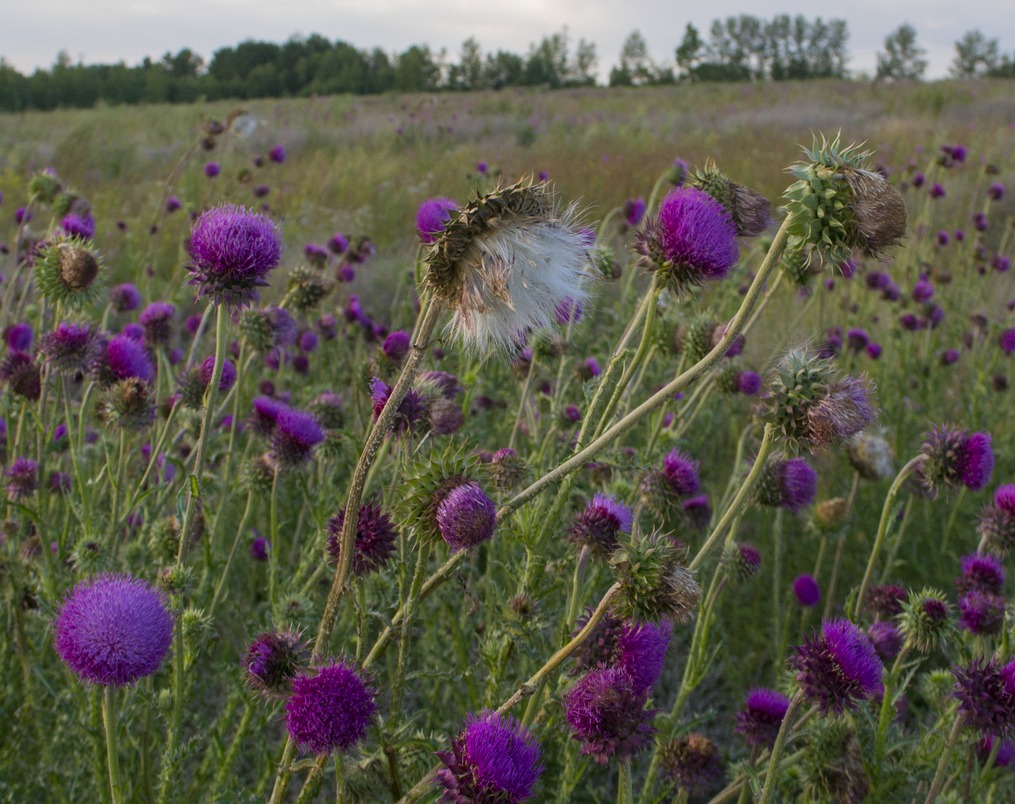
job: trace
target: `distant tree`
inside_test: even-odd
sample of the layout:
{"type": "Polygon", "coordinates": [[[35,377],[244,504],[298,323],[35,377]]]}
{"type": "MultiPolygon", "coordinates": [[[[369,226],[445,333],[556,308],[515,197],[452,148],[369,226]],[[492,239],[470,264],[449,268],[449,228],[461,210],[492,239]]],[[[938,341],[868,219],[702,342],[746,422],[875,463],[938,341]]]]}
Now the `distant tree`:
{"type": "Polygon", "coordinates": [[[165,53],[162,59],[162,63],[169,73],[171,78],[198,77],[204,65],[204,59],[188,48],[184,48],[174,55],[169,52],[165,53]]]}
{"type": "Polygon", "coordinates": [[[548,37],[544,37],[538,45],[531,46],[525,65],[523,80],[524,84],[532,86],[545,86],[556,88],[564,85],[567,80],[568,64],[567,29],[548,37]]]}
{"type": "Polygon", "coordinates": [[[923,78],[928,62],[923,57],[926,51],[917,44],[915,27],[905,22],[885,39],[884,52],[878,54],[876,80],[897,79],[919,80],[923,78]]]}
{"type": "Polygon", "coordinates": [[[475,37],[470,37],[463,42],[459,59],[459,63],[450,66],[447,84],[449,89],[468,90],[482,89],[486,86],[486,80],[481,48],[475,37]]]}
{"type": "Polygon", "coordinates": [[[595,72],[598,61],[595,43],[584,39],[580,39],[577,46],[574,61],[569,67],[568,76],[568,83],[581,86],[593,86],[596,82],[595,72]]]}
{"type": "Polygon", "coordinates": [[[956,55],[951,68],[951,74],[958,78],[972,78],[982,76],[997,68],[999,61],[999,44],[997,39],[988,39],[980,30],[976,29],[966,33],[961,39],[955,42],[956,55]]]}
{"type": "MultiPolygon", "coordinates": [[[[646,41],[639,30],[634,30],[623,43],[618,66],[612,69],[610,75],[610,86],[640,86],[660,83],[661,72],[649,55],[646,41]]],[[[668,71],[666,74],[672,82],[672,71],[668,71]]]]}
{"type": "Polygon", "coordinates": [[[520,85],[523,81],[525,70],[525,61],[520,55],[498,49],[497,54],[487,54],[484,66],[484,74],[487,85],[495,89],[500,89],[506,86],[520,85]]]}
{"type": "Polygon", "coordinates": [[[701,38],[698,30],[692,23],[687,23],[684,34],[680,44],[676,49],[675,54],[676,63],[680,72],[680,77],[692,80],[697,79],[696,69],[702,58],[704,52],[705,44],[701,38]]]}
{"type": "Polygon", "coordinates": [[[438,88],[440,80],[440,67],[434,58],[428,46],[413,45],[397,57],[394,70],[394,88],[399,91],[412,92],[432,91],[438,88]]]}

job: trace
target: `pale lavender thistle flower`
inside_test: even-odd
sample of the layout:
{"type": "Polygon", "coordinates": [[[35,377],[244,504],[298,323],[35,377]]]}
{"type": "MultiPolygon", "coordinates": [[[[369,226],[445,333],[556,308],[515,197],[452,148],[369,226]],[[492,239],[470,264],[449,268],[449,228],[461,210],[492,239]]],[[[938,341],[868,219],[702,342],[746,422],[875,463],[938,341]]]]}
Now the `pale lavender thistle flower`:
{"type": "Polygon", "coordinates": [[[475,481],[467,481],[447,491],[436,506],[436,524],[441,536],[454,553],[469,549],[492,538],[496,523],[496,507],[475,481]]]}

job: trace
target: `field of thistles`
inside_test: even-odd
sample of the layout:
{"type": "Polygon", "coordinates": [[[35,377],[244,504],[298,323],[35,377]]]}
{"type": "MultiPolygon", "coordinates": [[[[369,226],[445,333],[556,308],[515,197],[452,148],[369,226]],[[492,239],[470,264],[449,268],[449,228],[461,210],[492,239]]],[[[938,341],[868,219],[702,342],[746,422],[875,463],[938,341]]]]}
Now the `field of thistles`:
{"type": "Polygon", "coordinates": [[[1015,105],[1005,84],[691,87],[294,100],[276,103],[47,113],[0,118],[0,470],[3,476],[0,797],[13,801],[869,801],[1008,800],[1015,796],[1015,652],[1007,609],[1006,565],[1015,545],[1015,105]]]}

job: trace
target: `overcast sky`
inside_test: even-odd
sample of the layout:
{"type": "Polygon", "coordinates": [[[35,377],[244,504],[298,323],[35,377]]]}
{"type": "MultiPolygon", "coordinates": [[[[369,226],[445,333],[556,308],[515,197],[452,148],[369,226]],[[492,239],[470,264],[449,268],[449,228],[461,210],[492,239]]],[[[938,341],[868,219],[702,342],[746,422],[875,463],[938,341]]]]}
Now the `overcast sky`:
{"type": "Polygon", "coordinates": [[[60,49],[87,63],[125,62],[131,65],[188,47],[209,61],[215,49],[253,38],[281,43],[293,35],[318,33],[330,39],[341,39],[363,50],[377,46],[396,54],[412,44],[426,44],[436,51],[446,47],[451,60],[456,60],[463,40],[475,35],[484,52],[502,49],[525,55],[531,44],[567,26],[572,47],[581,37],[596,43],[601,75],[617,62],[623,40],[636,28],[643,34],[655,59],[673,65],[673,54],[688,21],[698,27],[705,39],[712,20],[745,13],[766,19],[781,13],[848,20],[851,71],[873,73],[885,36],[905,21],[914,25],[929,62],[928,78],[944,77],[954,56],[954,41],[975,27],[1000,41],[1002,53],[1015,53],[1015,18],[1010,0],[852,0],[837,7],[796,0],[762,3],[755,0],[717,0],[689,3],[658,0],[435,0],[424,3],[407,0],[90,0],[34,0],[7,3],[0,28],[0,56],[23,73],[51,65],[60,49]]]}

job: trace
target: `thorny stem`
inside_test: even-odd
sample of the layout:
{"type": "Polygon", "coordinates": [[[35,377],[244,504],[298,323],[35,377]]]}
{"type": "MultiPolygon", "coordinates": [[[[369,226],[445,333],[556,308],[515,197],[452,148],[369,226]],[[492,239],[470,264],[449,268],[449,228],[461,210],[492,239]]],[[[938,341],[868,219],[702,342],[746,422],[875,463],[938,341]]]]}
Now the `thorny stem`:
{"type": "Polygon", "coordinates": [[[906,463],[895,478],[886,496],[882,511],[878,530],[863,579],[859,588],[854,606],[852,619],[856,620],[859,616],[866,589],[869,583],[881,549],[891,516],[894,500],[905,481],[924,459],[923,455],[919,454],[906,463]]]}
{"type": "Polygon", "coordinates": [[[963,724],[963,717],[956,716],[951,730],[947,738],[936,772],[924,804],[933,804],[937,799],[943,786],[949,762],[963,724]]]}
{"type": "Polygon", "coordinates": [[[770,757],[765,783],[760,800],[760,804],[767,804],[771,799],[774,792],[775,780],[778,773],[780,757],[790,731],[791,722],[803,698],[803,693],[798,691],[791,700],[784,716],[774,745],[770,757]]]}

